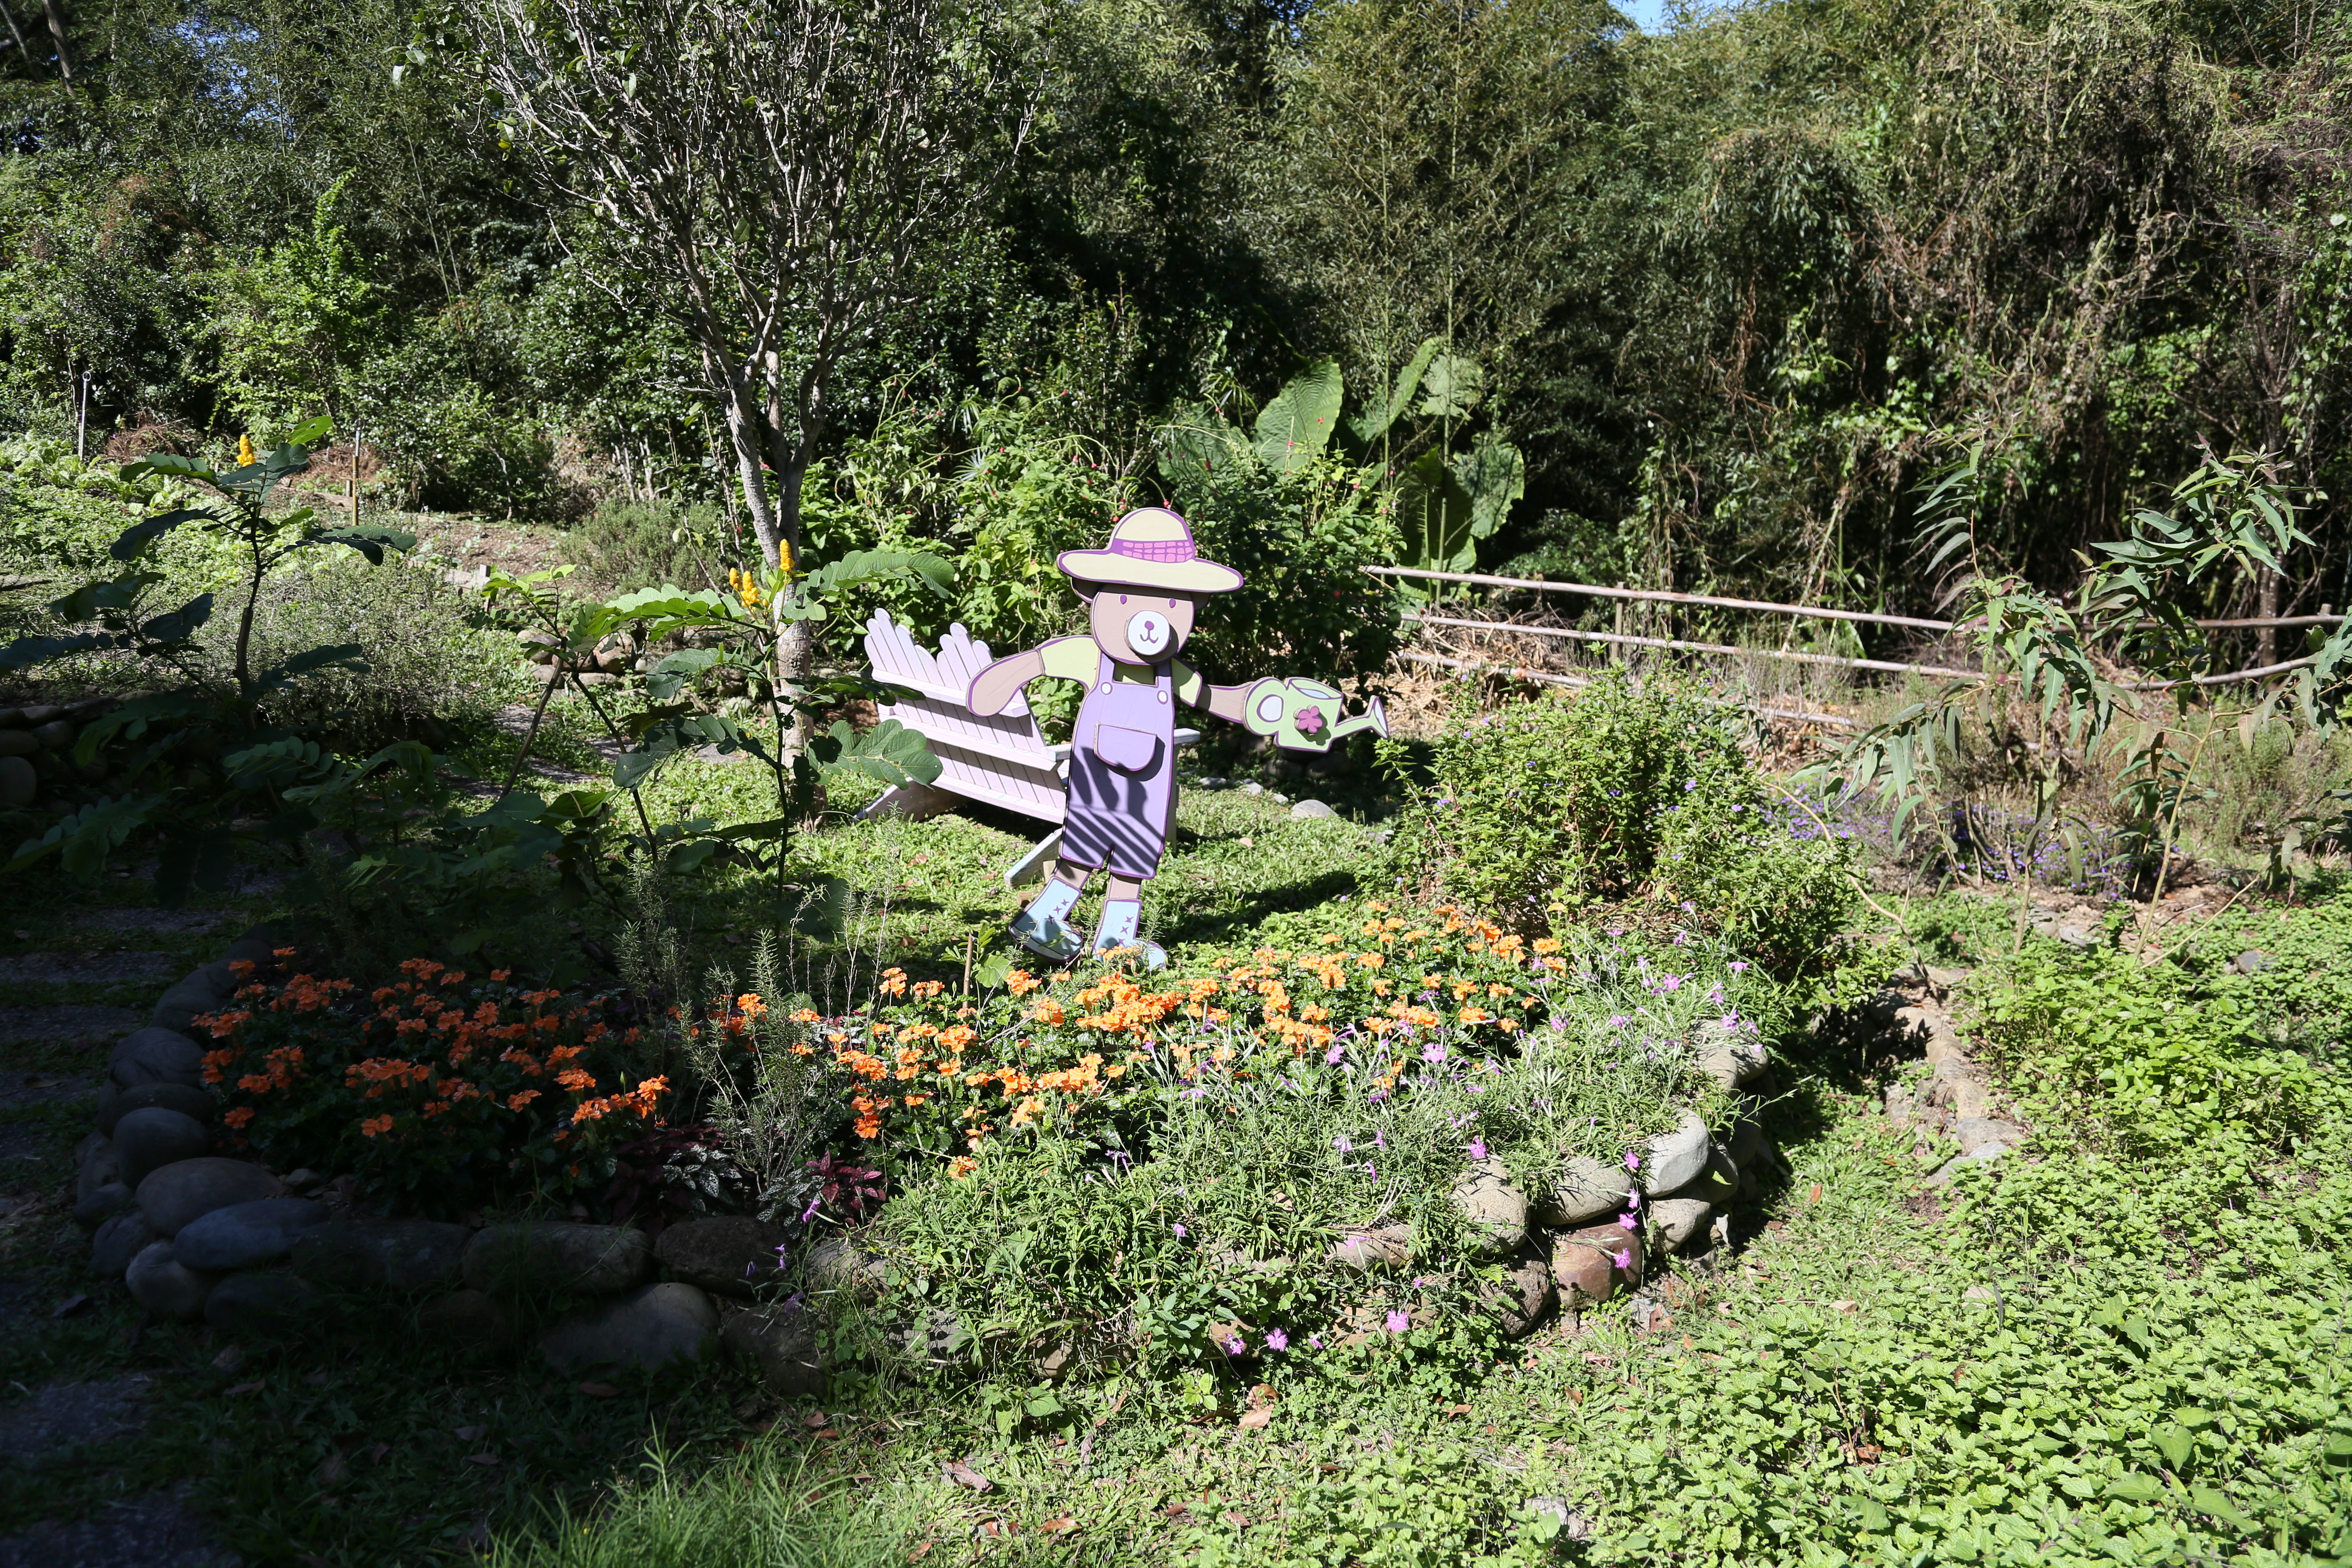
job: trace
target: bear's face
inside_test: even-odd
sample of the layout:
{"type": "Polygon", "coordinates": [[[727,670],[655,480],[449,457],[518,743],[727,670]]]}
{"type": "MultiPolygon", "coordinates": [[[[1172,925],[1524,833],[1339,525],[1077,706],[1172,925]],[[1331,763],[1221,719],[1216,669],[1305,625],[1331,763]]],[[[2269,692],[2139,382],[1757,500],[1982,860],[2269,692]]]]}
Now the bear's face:
{"type": "Polygon", "coordinates": [[[1098,646],[1114,660],[1135,665],[1155,665],[1173,658],[1190,637],[1194,625],[1195,601],[1188,596],[1105,585],[1095,593],[1090,612],[1090,630],[1098,646]]]}

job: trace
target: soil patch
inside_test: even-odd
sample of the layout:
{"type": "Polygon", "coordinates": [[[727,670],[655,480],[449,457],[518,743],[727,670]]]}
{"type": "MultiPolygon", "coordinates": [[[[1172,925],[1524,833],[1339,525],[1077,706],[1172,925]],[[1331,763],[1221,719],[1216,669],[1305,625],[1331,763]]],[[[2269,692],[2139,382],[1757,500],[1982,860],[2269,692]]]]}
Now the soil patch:
{"type": "Polygon", "coordinates": [[[126,1007],[96,1005],[67,1005],[63,1006],[0,1008],[0,1043],[60,1042],[78,1045],[104,1043],[141,1026],[142,1014],[126,1007]]]}
{"type": "Polygon", "coordinates": [[[168,1494],[154,1494],[112,1505],[90,1519],[68,1524],[45,1523],[0,1540],[0,1568],[236,1568],[242,1559],[211,1542],[204,1525],[168,1494]]]}
{"type": "Polygon", "coordinates": [[[0,983],[63,984],[116,984],[169,979],[180,964],[170,953],[148,951],[63,952],[37,952],[0,956],[0,983]]]}
{"type": "Polygon", "coordinates": [[[139,1373],[97,1382],[53,1384],[35,1391],[31,1398],[0,1411],[0,1461],[28,1465],[133,1432],[144,1425],[148,1378],[139,1373]]]}

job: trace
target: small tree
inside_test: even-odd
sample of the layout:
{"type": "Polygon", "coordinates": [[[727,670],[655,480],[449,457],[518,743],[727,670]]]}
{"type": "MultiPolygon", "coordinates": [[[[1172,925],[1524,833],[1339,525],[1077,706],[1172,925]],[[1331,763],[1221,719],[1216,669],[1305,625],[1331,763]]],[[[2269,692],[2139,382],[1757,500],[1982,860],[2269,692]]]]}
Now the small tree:
{"type": "MultiPolygon", "coordinates": [[[[594,212],[628,276],[605,280],[610,291],[653,301],[677,320],[698,354],[707,391],[724,417],[745,503],[768,565],[791,569],[799,552],[801,482],[834,422],[835,376],[846,353],[877,336],[910,298],[922,247],[955,231],[986,193],[996,151],[1018,145],[1026,127],[1030,88],[984,15],[938,0],[478,0],[452,9],[438,38],[465,41],[444,57],[478,78],[500,114],[500,134],[545,189],[594,212]]],[[[805,623],[794,623],[778,648],[784,676],[804,674],[810,647],[805,623]]]]}

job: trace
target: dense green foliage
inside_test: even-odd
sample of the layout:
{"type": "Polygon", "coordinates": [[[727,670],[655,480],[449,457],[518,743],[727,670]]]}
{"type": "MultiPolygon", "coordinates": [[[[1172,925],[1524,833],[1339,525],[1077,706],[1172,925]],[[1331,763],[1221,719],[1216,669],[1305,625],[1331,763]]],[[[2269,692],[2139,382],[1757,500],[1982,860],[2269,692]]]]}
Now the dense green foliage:
{"type": "MultiPolygon", "coordinates": [[[[1350,390],[1339,428],[1405,512],[1444,487],[1430,454],[1523,456],[1525,497],[1474,544],[1482,562],[1926,608],[1933,584],[1908,571],[1914,488],[1950,434],[1982,442],[1994,479],[1980,543],[2052,586],[2072,577],[2073,554],[2194,467],[2200,444],[2278,454],[2293,485],[2343,495],[2352,233],[2332,162],[2344,109],[2342,9],[1842,0],[1726,8],[1647,36],[1597,3],[1463,10],[1419,4],[1236,10],[1076,0],[1027,16],[1051,58],[1026,138],[961,148],[987,210],[928,239],[909,302],[841,362],[809,500],[813,529],[875,431],[919,426],[919,467],[961,492],[946,512],[887,503],[929,540],[1009,526],[1008,509],[964,482],[998,455],[989,425],[1017,405],[1129,500],[1173,488],[1152,434],[1177,410],[1208,410],[1244,430],[1298,371],[1328,361],[1350,390]]],[[[668,301],[629,289],[588,212],[540,199],[501,147],[495,113],[454,75],[393,68],[412,40],[411,9],[372,0],[335,12],[53,3],[66,47],[38,33],[2,68],[17,131],[0,185],[0,295],[7,303],[6,420],[94,450],[121,429],[186,447],[327,411],[391,462],[390,494],[499,515],[564,516],[603,488],[722,508],[743,551],[720,425],[668,301]]],[[[2322,500],[2287,569],[2207,584],[2200,608],[2310,608],[2344,594],[2319,564],[2344,538],[2339,501],[2322,500]]]]}

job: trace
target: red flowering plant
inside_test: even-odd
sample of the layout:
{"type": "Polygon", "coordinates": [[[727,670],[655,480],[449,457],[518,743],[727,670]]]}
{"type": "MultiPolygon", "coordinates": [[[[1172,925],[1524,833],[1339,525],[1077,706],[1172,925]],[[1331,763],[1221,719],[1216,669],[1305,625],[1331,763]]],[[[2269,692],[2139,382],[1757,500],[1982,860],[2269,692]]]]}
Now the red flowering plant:
{"type": "Polygon", "coordinates": [[[275,1166],[351,1173],[397,1208],[445,1212],[494,1199],[556,1198],[603,1186],[614,1173],[614,1150],[658,1126],[667,1078],[642,1075],[639,1030],[619,1018],[614,998],[520,986],[502,970],[479,982],[427,959],[403,963],[401,980],[362,994],[353,982],[299,973],[269,980],[238,965],[240,985],[230,1006],[194,1021],[213,1045],[204,1058],[205,1079],[225,1105],[221,1120],[236,1142],[275,1166]]]}

